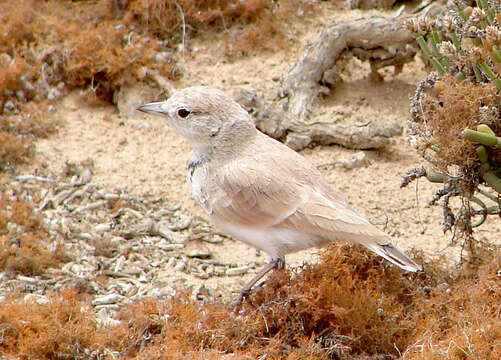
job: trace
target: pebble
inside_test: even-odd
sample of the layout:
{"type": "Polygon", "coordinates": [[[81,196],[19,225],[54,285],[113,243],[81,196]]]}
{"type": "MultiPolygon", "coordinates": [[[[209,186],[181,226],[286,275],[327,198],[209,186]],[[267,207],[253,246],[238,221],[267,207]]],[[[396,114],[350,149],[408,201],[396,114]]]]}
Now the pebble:
{"type": "Polygon", "coordinates": [[[169,225],[168,228],[173,231],[181,231],[186,229],[191,225],[192,219],[188,217],[182,222],[177,224],[169,225]]]}
{"type": "Polygon", "coordinates": [[[103,233],[111,230],[111,224],[109,223],[102,223],[104,224],[99,224],[94,227],[94,231],[97,233],[103,233]]]}
{"type": "Polygon", "coordinates": [[[16,278],[17,280],[32,284],[36,284],[40,281],[38,279],[30,277],[22,276],[23,275],[18,275],[16,278]]]}
{"type": "Polygon", "coordinates": [[[173,288],[168,286],[169,287],[157,288],[153,288],[149,293],[150,296],[160,298],[165,298],[175,296],[176,292],[173,288]]]}
{"type": "Polygon", "coordinates": [[[227,276],[237,276],[245,274],[248,272],[249,268],[248,266],[242,266],[244,267],[230,268],[226,269],[226,272],[225,272],[227,276]]]}
{"type": "Polygon", "coordinates": [[[215,235],[216,236],[206,236],[202,238],[202,241],[209,243],[216,244],[221,243],[223,242],[223,238],[219,236],[215,235]]]}
{"type": "Polygon", "coordinates": [[[109,308],[103,308],[100,308],[96,315],[95,319],[98,324],[102,326],[117,326],[121,324],[122,323],[118,320],[113,318],[110,314],[109,308]]]}
{"type": "Polygon", "coordinates": [[[192,274],[198,278],[203,279],[205,280],[209,278],[211,276],[208,273],[204,272],[196,272],[192,274]]]}
{"type": "Polygon", "coordinates": [[[185,261],[181,261],[179,262],[175,265],[174,270],[179,271],[184,271],[186,268],[186,263],[185,261]]]}
{"type": "Polygon", "coordinates": [[[212,254],[209,250],[205,249],[197,249],[187,254],[187,255],[189,258],[208,259],[212,258],[212,254]]]}
{"type": "Polygon", "coordinates": [[[76,234],[76,237],[82,240],[88,240],[86,241],[92,240],[92,235],[89,233],[81,232],[83,233],[76,234]]]}
{"type": "Polygon", "coordinates": [[[118,200],[120,199],[120,195],[111,193],[107,193],[109,194],[104,194],[104,199],[107,200],[118,200]]]}
{"type": "Polygon", "coordinates": [[[104,305],[115,304],[124,300],[126,298],[125,297],[118,294],[109,294],[104,296],[98,297],[97,297],[92,301],[92,305],[96,306],[99,305],[104,305]]]}
{"type": "Polygon", "coordinates": [[[350,156],[347,158],[341,159],[340,162],[341,166],[345,168],[346,169],[353,169],[361,167],[366,165],[368,160],[367,159],[366,155],[364,152],[360,151],[360,152],[355,153],[350,156]]]}
{"type": "Polygon", "coordinates": [[[170,257],[167,262],[166,265],[166,267],[175,267],[177,262],[177,259],[174,257],[170,257]]]}
{"type": "Polygon", "coordinates": [[[26,294],[23,299],[25,303],[31,302],[35,302],[40,305],[46,305],[50,303],[49,299],[46,296],[34,294],[26,294]]]}
{"type": "Polygon", "coordinates": [[[120,309],[120,305],[118,304],[106,304],[102,305],[96,305],[95,308],[96,311],[106,310],[109,311],[117,311],[120,309]]]}
{"type": "Polygon", "coordinates": [[[166,251],[172,251],[177,249],[181,249],[185,247],[185,245],[183,244],[176,243],[174,244],[158,243],[157,246],[160,249],[166,251]]]}

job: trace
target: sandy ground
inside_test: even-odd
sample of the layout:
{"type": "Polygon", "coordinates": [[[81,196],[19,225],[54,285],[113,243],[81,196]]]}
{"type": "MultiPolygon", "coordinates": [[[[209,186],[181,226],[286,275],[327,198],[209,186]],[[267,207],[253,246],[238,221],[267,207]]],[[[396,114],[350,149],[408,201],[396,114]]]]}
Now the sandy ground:
{"type": "MultiPolygon", "coordinates": [[[[391,68],[383,71],[385,81],[381,83],[370,82],[368,65],[352,60],[342,75],[345,81],[328,97],[322,100],[312,117],[319,121],[346,123],[374,121],[396,121],[404,126],[404,135],[394,138],[391,145],[384,151],[365,151],[369,162],[363,167],[352,170],[320,165],[334,162],[355,152],[338,146],[316,147],[302,151],[302,155],[318,166],[329,182],[347,194],[351,203],[372,221],[393,236],[395,244],[404,249],[415,247],[432,256],[445,253],[457,260],[458,248],[446,248],[453,234],[443,234],[441,227],[442,212],[440,207],[430,207],[426,204],[438,187],[422,180],[403,189],[399,189],[402,174],[408,169],[423,163],[408,143],[406,121],[409,115],[409,96],[426,73],[420,60],[405,66],[403,73],[394,76],[391,68]]],[[[81,161],[91,157],[95,163],[94,181],[108,188],[123,187],[134,193],[150,193],[179,204],[192,213],[205,216],[192,198],[186,179],[186,168],[191,152],[189,144],[166,127],[162,119],[139,114],[132,118],[121,118],[114,106],[89,106],[79,93],[75,92],[60,101],[53,115],[61,122],[59,133],[37,144],[38,162],[35,167],[43,165],[57,173],[66,161],[81,161]]],[[[341,18],[366,16],[374,12],[351,11],[329,3],[321,3],[315,17],[296,24],[288,30],[291,39],[289,47],[278,51],[253,54],[230,60],[225,54],[228,44],[194,40],[190,42],[190,48],[181,55],[185,76],[173,86],[177,88],[195,85],[208,85],[220,88],[231,94],[235,88],[244,87],[263,93],[268,100],[273,99],[277,84],[276,80],[291,67],[303,50],[305,44],[315,38],[322,26],[341,18]]],[[[267,260],[264,254],[257,256],[255,250],[239,242],[229,240],[210,247],[215,259],[243,264],[256,260],[260,265],[267,260]]],[[[218,290],[230,283],[233,288],[242,285],[252,274],[241,277],[208,279],[209,284],[218,290]]],[[[288,264],[299,264],[304,261],[312,261],[317,250],[314,249],[287,256],[288,264]]],[[[500,228],[499,222],[491,221],[478,232],[479,238],[494,239],[500,228]]],[[[170,270],[160,269],[168,274],[170,270]]]]}

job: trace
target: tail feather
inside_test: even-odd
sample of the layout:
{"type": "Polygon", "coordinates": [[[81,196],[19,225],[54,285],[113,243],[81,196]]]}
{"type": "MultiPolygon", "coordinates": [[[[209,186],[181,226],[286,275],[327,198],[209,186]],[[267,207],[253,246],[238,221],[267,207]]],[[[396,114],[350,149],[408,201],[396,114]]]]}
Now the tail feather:
{"type": "Polygon", "coordinates": [[[391,244],[383,244],[374,243],[370,244],[362,244],[372,251],[394,264],[405,270],[413,272],[420,271],[422,270],[422,266],[421,266],[416,263],[400,250],[391,244]]]}

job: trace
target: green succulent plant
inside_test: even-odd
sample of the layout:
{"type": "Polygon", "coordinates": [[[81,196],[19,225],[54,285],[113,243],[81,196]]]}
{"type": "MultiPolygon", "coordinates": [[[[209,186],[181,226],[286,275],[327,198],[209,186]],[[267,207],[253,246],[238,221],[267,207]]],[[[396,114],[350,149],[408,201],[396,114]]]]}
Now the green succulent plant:
{"type": "Polygon", "coordinates": [[[408,123],[411,130],[411,143],[430,166],[410,170],[403,180],[402,186],[406,186],[413,179],[424,176],[430,181],[444,184],[443,189],[439,190],[430,203],[434,203],[441,199],[444,212],[444,232],[453,228],[469,242],[473,241],[472,228],[483,224],[488,215],[501,215],[501,32],[501,1],[479,0],[472,2],[454,0],[450,6],[445,16],[436,18],[424,17],[409,19],[406,23],[407,29],[414,33],[425,60],[431,68],[430,74],[419,84],[411,103],[411,118],[408,123]],[[454,215],[449,205],[449,199],[456,196],[462,199],[462,208],[454,215]]]}

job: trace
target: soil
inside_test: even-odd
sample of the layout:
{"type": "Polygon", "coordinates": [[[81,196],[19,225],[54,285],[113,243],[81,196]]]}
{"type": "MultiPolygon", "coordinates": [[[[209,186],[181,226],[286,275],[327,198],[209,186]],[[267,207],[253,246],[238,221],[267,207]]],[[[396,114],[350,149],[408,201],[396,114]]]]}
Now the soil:
{"type": "MultiPolygon", "coordinates": [[[[453,234],[442,232],[442,211],[440,207],[426,205],[439,186],[421,180],[399,190],[400,179],[407,169],[422,165],[423,161],[409,145],[406,123],[409,116],[409,98],[419,81],[428,73],[419,59],[405,66],[402,73],[394,76],[392,67],[382,70],[384,81],[377,83],[369,79],[369,64],[351,59],[341,74],[344,81],[319,103],[311,119],[339,123],[364,123],[368,121],[399,122],[404,128],[404,134],[394,138],[386,149],[379,151],[364,151],[368,160],[364,166],[349,171],[332,164],[358,151],[335,146],[319,146],[303,150],[301,154],[318,167],[329,182],[347,194],[352,205],[366,215],[372,222],[392,235],[395,244],[404,250],[414,248],[422,250],[429,256],[445,255],[452,264],[459,259],[460,246],[448,246],[453,234]]],[[[192,198],[186,179],[187,166],[191,151],[189,144],[182,138],[171,131],[159,117],[152,117],[139,113],[129,118],[119,116],[116,107],[110,105],[90,106],[80,92],[73,92],[59,101],[51,115],[60,122],[58,134],[37,142],[37,162],[22,171],[33,175],[41,166],[53,173],[61,173],[66,161],[79,162],[91,158],[95,163],[93,181],[107,189],[123,188],[133,194],[151,194],[172,203],[180,204],[187,212],[207,218],[192,198]]],[[[221,36],[214,39],[190,39],[180,55],[184,76],[172,86],[179,88],[197,85],[208,85],[219,88],[231,95],[236,88],[241,87],[257,90],[269,101],[275,100],[277,81],[294,63],[301,54],[305,45],[316,37],[322,26],[342,18],[355,18],[376,13],[391,16],[395,11],[384,12],[349,10],[346,5],[323,2],[316,6],[315,14],[289,26],[286,31],[287,41],[283,48],[251,52],[247,55],[227,57],[232,48],[221,36]]],[[[207,248],[214,260],[244,266],[254,262],[258,265],[242,276],[221,276],[203,280],[182,271],[161,265],[158,270],[165,280],[182,278],[187,285],[205,284],[224,296],[239,289],[267,260],[266,254],[259,254],[241,242],[225,239],[222,243],[210,244],[195,241],[185,247],[185,252],[201,246],[207,248]]],[[[500,230],[500,223],[489,219],[477,232],[477,238],[493,241],[500,230]]],[[[307,261],[314,261],[318,248],[287,256],[287,263],[292,266],[307,261]]]]}

